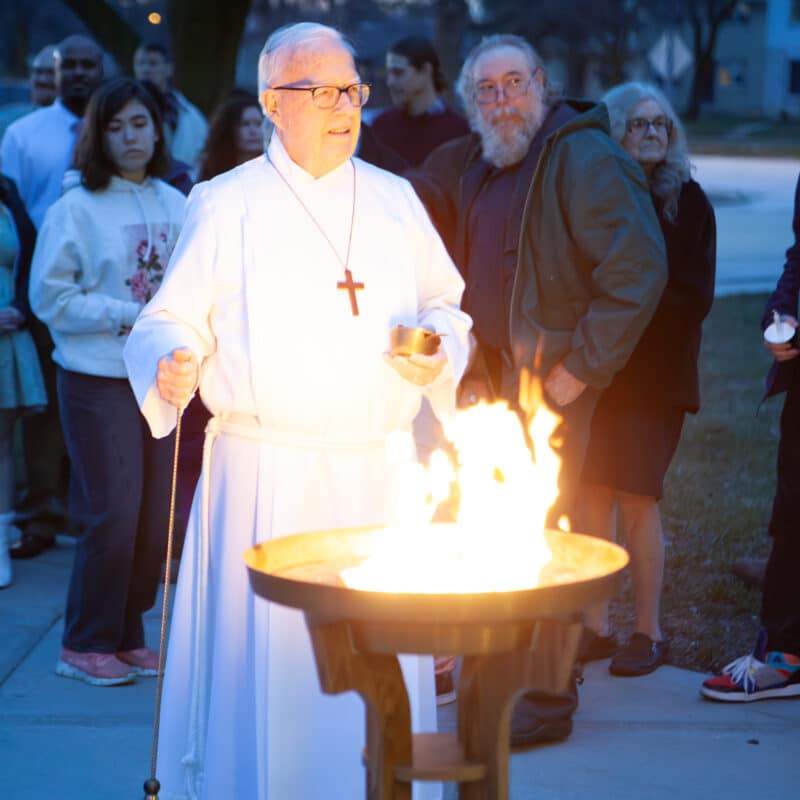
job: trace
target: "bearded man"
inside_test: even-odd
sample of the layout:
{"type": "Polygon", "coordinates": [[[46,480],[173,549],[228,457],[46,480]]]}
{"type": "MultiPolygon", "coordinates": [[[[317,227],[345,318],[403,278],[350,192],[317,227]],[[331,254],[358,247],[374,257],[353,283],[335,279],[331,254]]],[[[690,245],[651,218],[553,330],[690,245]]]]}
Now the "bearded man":
{"type": "MultiPolygon", "coordinates": [[[[466,364],[469,318],[457,308],[464,284],[409,183],[352,156],[359,138],[361,110],[370,92],[356,71],[352,50],[336,30],[307,22],[277,30],[267,41],[259,62],[260,100],[274,130],[265,154],[194,188],[188,200],[185,222],[161,287],[135,324],[124,350],[131,382],[154,436],[169,434],[196,387],[214,417],[208,425],[201,485],[190,516],[176,596],[165,679],[159,755],[164,800],[320,798],[342,800],[365,796],[364,771],[359,759],[364,735],[363,708],[355,694],[322,695],[302,613],[258,599],[250,588],[242,554],[259,541],[307,530],[387,524],[392,503],[398,503],[397,470],[386,458],[389,434],[409,432],[424,392],[436,410],[455,403],[455,386],[466,364]],[[385,357],[392,326],[427,326],[446,335],[436,356],[385,357]]],[[[435,729],[433,664],[430,658],[402,657],[415,726],[435,729]]],[[[414,798],[435,800],[441,793],[433,784],[414,784],[414,798]]]]}
{"type": "MultiPolygon", "coordinates": [[[[461,403],[470,404],[484,398],[517,404],[521,371],[525,370],[540,383],[544,400],[563,419],[555,437],[562,460],[559,501],[551,508],[550,525],[571,512],[586,446],[591,418],[600,392],[627,360],[654,311],[666,281],[665,247],[643,170],[610,138],[605,105],[558,100],[549,88],[541,58],[525,40],[510,34],[486,37],[466,58],[457,86],[475,135],[446,143],[431,154],[413,180],[466,280],[463,308],[472,315],[479,350],[461,385],[461,403]]],[[[521,746],[568,737],[578,693],[573,688],[560,698],[530,693],[517,705],[512,722],[512,745],[521,746]]]]}

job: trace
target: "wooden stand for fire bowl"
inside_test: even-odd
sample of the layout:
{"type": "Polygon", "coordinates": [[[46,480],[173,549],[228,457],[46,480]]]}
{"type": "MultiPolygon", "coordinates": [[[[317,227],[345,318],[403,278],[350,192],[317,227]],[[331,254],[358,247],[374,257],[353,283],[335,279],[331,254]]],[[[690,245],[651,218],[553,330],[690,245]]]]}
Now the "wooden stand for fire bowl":
{"type": "Polygon", "coordinates": [[[608,542],[580,535],[546,531],[554,562],[543,570],[537,589],[475,594],[393,594],[346,589],[339,576],[342,570],[360,564],[370,553],[377,529],[365,528],[315,532],[275,539],[248,550],[245,557],[253,590],[270,601],[304,610],[323,691],[331,695],[356,690],[366,705],[367,737],[364,760],[367,770],[367,800],[411,800],[411,781],[457,781],[461,800],[509,800],[510,717],[517,698],[528,690],[562,692],[568,687],[581,633],[580,611],[612,595],[628,558],[624,550],[608,542]],[[464,655],[457,693],[458,733],[412,733],[409,701],[397,654],[464,655]]]}

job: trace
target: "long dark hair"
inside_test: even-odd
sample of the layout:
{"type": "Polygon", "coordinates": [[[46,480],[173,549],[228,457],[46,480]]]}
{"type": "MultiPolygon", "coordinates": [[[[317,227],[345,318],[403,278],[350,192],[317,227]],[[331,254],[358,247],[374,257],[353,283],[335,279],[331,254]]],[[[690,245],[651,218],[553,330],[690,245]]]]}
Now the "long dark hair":
{"type": "Polygon", "coordinates": [[[237,138],[237,130],[245,110],[252,107],[257,108],[261,114],[260,104],[254,95],[240,90],[235,90],[219,104],[212,114],[205,146],[200,156],[200,169],[198,181],[208,180],[238,165],[237,138]]]}
{"type": "Polygon", "coordinates": [[[411,66],[420,71],[426,62],[431,64],[433,84],[437,93],[441,93],[446,89],[448,84],[443,72],[438,55],[432,42],[426,38],[419,36],[408,36],[393,42],[386,51],[406,58],[411,66]]]}
{"type": "Polygon", "coordinates": [[[93,93],[88,103],[82,129],[75,150],[72,165],[80,171],[82,184],[92,192],[107,188],[112,176],[118,174],[117,168],[106,152],[104,144],[104,137],[107,127],[115,115],[131,100],[138,100],[149,111],[157,137],[153,155],[146,167],[146,175],[160,177],[167,174],[169,162],[159,106],[153,96],[139,81],[124,76],[104,82],[93,93]]]}

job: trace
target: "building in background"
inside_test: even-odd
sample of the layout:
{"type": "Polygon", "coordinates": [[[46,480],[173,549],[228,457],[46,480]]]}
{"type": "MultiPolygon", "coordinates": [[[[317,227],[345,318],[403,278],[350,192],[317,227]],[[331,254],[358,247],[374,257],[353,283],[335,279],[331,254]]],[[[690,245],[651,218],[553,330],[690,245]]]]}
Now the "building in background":
{"type": "Polygon", "coordinates": [[[769,0],[769,10],[766,27],[766,51],[763,86],[763,111],[769,117],[800,119],[800,0],[769,0]]]}

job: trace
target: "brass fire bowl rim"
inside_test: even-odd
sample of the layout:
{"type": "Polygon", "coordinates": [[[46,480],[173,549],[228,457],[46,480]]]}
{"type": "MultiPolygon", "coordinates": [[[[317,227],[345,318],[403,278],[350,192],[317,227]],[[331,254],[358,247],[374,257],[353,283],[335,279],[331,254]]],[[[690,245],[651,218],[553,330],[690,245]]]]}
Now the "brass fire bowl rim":
{"type": "Polygon", "coordinates": [[[378,592],[353,589],[328,581],[316,582],[286,575],[286,571],[303,565],[318,566],[323,574],[332,554],[356,554],[346,566],[358,564],[365,556],[364,548],[370,537],[382,528],[373,526],[306,532],[272,539],[249,549],[243,556],[254,592],[271,601],[301,610],[312,617],[367,622],[480,625],[530,620],[536,618],[570,616],[601,600],[608,599],[618,586],[621,573],[628,562],[627,552],[616,544],[587,535],[548,530],[544,532],[555,557],[582,554],[594,570],[581,579],[559,583],[548,583],[533,588],[499,592],[440,594],[378,592]]]}
{"type": "Polygon", "coordinates": [[[420,327],[409,327],[401,325],[395,325],[390,332],[390,352],[394,355],[406,356],[414,354],[433,355],[438,352],[443,335],[420,327]]]}

